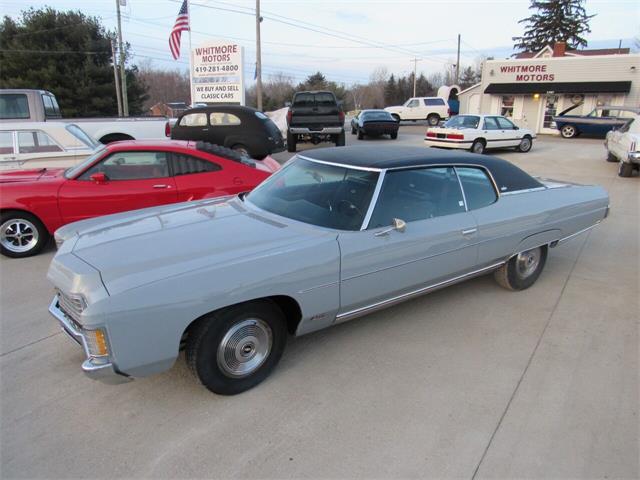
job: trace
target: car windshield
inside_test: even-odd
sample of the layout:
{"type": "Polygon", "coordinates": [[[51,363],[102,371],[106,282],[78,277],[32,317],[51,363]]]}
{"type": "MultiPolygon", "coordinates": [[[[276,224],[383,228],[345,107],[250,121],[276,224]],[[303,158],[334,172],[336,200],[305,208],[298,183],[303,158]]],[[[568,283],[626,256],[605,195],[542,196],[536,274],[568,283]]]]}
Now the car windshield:
{"type": "Polygon", "coordinates": [[[477,116],[461,115],[457,115],[445,122],[444,127],[449,128],[456,128],[460,129],[465,128],[478,128],[480,118],[477,116]]]}
{"type": "Polygon", "coordinates": [[[366,171],[314,162],[298,157],[278,172],[270,177],[245,198],[248,202],[266,211],[291,219],[322,227],[340,230],[359,230],[362,225],[378,179],[378,172],[366,171]]]}
{"type": "Polygon", "coordinates": [[[65,178],[69,179],[73,178],[91,164],[105,152],[106,146],[103,145],[95,150],[91,156],[90,156],[82,162],[74,166],[67,169],[64,174],[65,178]]]}
{"type": "Polygon", "coordinates": [[[383,112],[363,112],[361,117],[365,120],[394,120],[390,113],[382,111],[383,112]]]}

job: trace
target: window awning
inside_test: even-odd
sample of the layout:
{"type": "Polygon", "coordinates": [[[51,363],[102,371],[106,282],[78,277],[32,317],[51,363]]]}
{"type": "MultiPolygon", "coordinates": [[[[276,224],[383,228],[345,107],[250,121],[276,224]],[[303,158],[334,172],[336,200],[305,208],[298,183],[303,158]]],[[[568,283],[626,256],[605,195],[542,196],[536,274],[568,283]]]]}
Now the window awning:
{"type": "Polygon", "coordinates": [[[521,82],[515,83],[492,83],[487,86],[484,93],[491,94],[527,94],[553,92],[556,93],[628,93],[631,88],[631,81],[609,81],[607,82],[548,82],[526,83],[521,82]]]}

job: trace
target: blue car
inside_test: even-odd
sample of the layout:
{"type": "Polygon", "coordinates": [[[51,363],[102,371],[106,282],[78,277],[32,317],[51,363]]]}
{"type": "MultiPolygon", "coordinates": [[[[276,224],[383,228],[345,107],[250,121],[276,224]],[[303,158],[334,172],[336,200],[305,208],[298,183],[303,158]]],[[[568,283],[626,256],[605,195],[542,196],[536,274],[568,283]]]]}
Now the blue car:
{"type": "Polygon", "coordinates": [[[605,137],[610,130],[623,126],[633,115],[639,113],[640,109],[635,108],[604,105],[606,106],[599,106],[586,115],[566,115],[565,113],[574,108],[566,110],[559,115],[552,118],[556,126],[563,138],[572,138],[578,135],[583,134],[588,136],[605,137]]]}

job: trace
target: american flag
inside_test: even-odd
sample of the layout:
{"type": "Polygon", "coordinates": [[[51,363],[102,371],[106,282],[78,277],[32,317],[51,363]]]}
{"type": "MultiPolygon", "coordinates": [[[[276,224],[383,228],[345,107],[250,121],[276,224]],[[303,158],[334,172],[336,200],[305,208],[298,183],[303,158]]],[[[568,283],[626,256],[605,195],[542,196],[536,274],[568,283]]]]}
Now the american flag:
{"type": "Polygon", "coordinates": [[[184,0],[170,34],[169,41],[169,45],[172,55],[175,60],[179,59],[180,54],[181,32],[189,30],[189,15],[188,11],[187,0],[184,0]]]}

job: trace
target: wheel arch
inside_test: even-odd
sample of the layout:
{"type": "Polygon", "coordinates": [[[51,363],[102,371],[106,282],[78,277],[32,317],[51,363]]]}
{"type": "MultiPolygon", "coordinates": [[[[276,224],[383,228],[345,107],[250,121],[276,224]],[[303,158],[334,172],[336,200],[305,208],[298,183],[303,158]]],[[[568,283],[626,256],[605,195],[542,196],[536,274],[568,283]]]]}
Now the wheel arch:
{"type": "Polygon", "coordinates": [[[297,300],[290,296],[286,295],[271,295],[257,298],[225,306],[206,313],[190,322],[184,330],[180,343],[180,348],[182,349],[191,330],[197,325],[200,320],[207,317],[213,313],[229,308],[244,304],[261,301],[268,301],[276,305],[283,313],[285,317],[287,330],[289,334],[294,335],[302,318],[302,310],[297,300]]]}
{"type": "Polygon", "coordinates": [[[50,235],[53,235],[54,232],[45,221],[43,221],[42,217],[35,212],[24,208],[16,207],[17,208],[9,207],[0,207],[0,215],[2,215],[13,212],[19,212],[28,214],[34,217],[43,224],[50,235]]]}
{"type": "Polygon", "coordinates": [[[562,237],[562,232],[558,229],[553,229],[537,233],[524,238],[517,246],[514,252],[509,257],[509,259],[522,252],[539,247],[547,247],[557,241],[562,237]]]}

